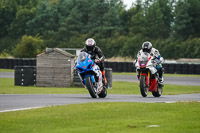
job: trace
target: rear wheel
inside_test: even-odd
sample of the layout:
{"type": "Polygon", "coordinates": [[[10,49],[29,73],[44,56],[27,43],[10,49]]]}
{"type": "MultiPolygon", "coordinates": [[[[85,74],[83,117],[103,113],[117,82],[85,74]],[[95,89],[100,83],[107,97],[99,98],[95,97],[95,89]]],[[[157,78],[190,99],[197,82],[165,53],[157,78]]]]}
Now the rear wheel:
{"type": "Polygon", "coordinates": [[[162,94],[162,85],[159,85],[158,83],[157,90],[156,92],[152,92],[152,95],[155,97],[160,97],[162,94]]]}
{"type": "Polygon", "coordinates": [[[92,98],[97,98],[97,94],[96,94],[95,90],[94,86],[95,87],[92,81],[91,82],[91,77],[86,77],[86,86],[92,98]]]}
{"type": "Polygon", "coordinates": [[[148,88],[146,84],[146,76],[145,75],[141,75],[140,84],[140,91],[142,96],[145,97],[148,95],[148,88]]]}
{"type": "Polygon", "coordinates": [[[97,95],[101,98],[105,98],[107,95],[107,90],[105,86],[104,85],[103,89],[100,94],[97,95]]]}

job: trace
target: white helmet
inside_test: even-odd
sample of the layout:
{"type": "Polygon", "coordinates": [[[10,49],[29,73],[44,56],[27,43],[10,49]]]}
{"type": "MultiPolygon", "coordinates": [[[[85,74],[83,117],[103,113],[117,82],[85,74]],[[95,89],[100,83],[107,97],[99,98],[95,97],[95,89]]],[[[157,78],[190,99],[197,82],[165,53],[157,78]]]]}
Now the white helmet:
{"type": "Polygon", "coordinates": [[[94,39],[92,38],[88,38],[85,42],[87,51],[90,52],[94,51],[94,49],[96,45],[96,43],[94,39]]]}
{"type": "Polygon", "coordinates": [[[142,48],[143,52],[148,52],[149,54],[152,48],[152,46],[151,42],[147,41],[142,44],[142,48]]]}

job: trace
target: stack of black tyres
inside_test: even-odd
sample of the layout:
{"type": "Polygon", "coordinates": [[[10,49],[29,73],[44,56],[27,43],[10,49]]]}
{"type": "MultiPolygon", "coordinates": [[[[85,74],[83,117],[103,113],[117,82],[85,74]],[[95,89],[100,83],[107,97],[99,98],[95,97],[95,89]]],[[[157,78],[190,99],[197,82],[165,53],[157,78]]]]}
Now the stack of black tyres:
{"type": "Polygon", "coordinates": [[[164,69],[164,73],[168,73],[169,69],[168,65],[169,67],[169,65],[165,63],[162,64],[162,65],[164,69]]]}
{"type": "Polygon", "coordinates": [[[122,62],[122,71],[120,72],[127,72],[128,68],[128,63],[126,62],[122,62]]]}
{"type": "Polygon", "coordinates": [[[15,85],[18,86],[32,86],[36,85],[36,67],[34,66],[16,66],[15,69],[15,85]]]}
{"type": "Polygon", "coordinates": [[[183,64],[176,64],[175,71],[174,73],[179,74],[183,73],[182,72],[182,68],[183,64]]]}
{"type": "Polygon", "coordinates": [[[112,62],[112,63],[111,67],[113,72],[117,72],[117,66],[118,68],[117,63],[118,62],[112,62]]]}
{"type": "Polygon", "coordinates": [[[176,65],[177,64],[169,64],[168,68],[169,66],[169,70],[168,73],[173,74],[175,73],[176,65]]]}
{"type": "Polygon", "coordinates": [[[136,72],[135,64],[132,63],[134,62],[128,62],[128,71],[126,72],[136,72]]]}
{"type": "Polygon", "coordinates": [[[4,59],[2,59],[4,58],[0,59],[0,68],[4,68],[4,59]]]}
{"type": "Polygon", "coordinates": [[[180,74],[188,74],[189,73],[188,69],[189,71],[188,67],[189,69],[189,64],[182,64],[182,73],[180,74]]]}
{"type": "Polygon", "coordinates": [[[107,68],[111,68],[112,62],[104,62],[104,67],[107,68]]]}
{"type": "Polygon", "coordinates": [[[195,74],[200,74],[200,64],[195,64],[196,68],[195,66],[195,74]]]}
{"type": "Polygon", "coordinates": [[[122,72],[123,71],[122,68],[122,63],[121,62],[117,62],[117,68],[116,72],[122,72]]]}
{"type": "Polygon", "coordinates": [[[196,65],[194,64],[189,64],[189,69],[188,67],[189,74],[195,74],[195,69],[196,65]]]}

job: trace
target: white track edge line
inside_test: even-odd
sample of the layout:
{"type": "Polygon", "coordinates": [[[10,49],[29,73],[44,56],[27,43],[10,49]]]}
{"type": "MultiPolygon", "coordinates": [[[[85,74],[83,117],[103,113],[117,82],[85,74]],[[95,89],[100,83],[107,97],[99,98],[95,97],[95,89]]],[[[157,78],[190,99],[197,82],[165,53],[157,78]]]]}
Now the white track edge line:
{"type": "Polygon", "coordinates": [[[28,110],[33,109],[44,108],[42,107],[32,107],[28,108],[22,108],[16,109],[4,110],[0,111],[0,113],[7,112],[17,111],[28,110]]]}

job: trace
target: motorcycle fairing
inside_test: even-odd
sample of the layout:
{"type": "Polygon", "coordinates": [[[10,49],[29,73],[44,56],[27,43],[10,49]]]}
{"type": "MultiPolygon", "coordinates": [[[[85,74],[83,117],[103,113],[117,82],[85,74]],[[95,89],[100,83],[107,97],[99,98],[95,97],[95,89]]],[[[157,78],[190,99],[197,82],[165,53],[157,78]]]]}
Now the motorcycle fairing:
{"type": "Polygon", "coordinates": [[[78,58],[78,62],[77,63],[76,68],[79,72],[81,74],[87,71],[90,71],[91,70],[92,72],[93,68],[92,68],[94,65],[94,61],[90,59],[90,55],[88,53],[87,55],[83,55],[82,59],[81,56],[78,58]]]}
{"type": "Polygon", "coordinates": [[[151,80],[151,86],[149,87],[149,91],[153,91],[156,92],[157,90],[157,82],[156,78],[152,79],[151,80]]]}
{"type": "Polygon", "coordinates": [[[78,60],[76,66],[76,70],[78,70],[78,74],[80,78],[83,82],[84,86],[86,85],[86,77],[91,77],[92,82],[95,84],[95,82],[96,82],[96,86],[98,90],[96,90],[98,94],[103,90],[102,75],[102,74],[98,65],[95,64],[93,60],[91,60],[91,55],[90,55],[85,52],[81,52],[79,56],[78,55],[78,60]],[[96,76],[97,80],[97,82],[95,79],[96,76]]]}

